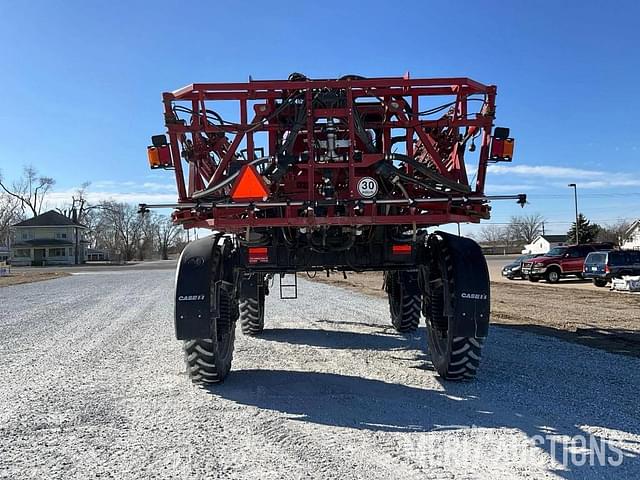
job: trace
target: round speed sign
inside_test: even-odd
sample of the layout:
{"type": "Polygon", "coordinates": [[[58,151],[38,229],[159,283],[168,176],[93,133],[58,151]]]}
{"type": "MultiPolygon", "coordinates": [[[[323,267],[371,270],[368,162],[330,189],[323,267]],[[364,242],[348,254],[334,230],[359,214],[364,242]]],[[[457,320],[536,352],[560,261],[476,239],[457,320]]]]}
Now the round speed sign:
{"type": "Polygon", "coordinates": [[[364,198],[371,198],[375,196],[378,192],[378,182],[374,178],[368,177],[363,177],[358,181],[357,188],[359,195],[364,198]]]}

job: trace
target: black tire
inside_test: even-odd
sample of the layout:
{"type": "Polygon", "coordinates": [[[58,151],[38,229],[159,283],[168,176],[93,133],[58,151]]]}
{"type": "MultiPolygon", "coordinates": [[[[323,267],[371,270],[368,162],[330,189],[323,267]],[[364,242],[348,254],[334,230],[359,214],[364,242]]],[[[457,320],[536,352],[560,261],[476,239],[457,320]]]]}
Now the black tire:
{"type": "Polygon", "coordinates": [[[605,287],[607,284],[607,280],[603,279],[595,278],[593,280],[593,284],[597,287],[605,287]]]}
{"type": "Polygon", "coordinates": [[[417,286],[417,273],[411,272],[386,272],[385,277],[385,289],[388,295],[389,307],[392,325],[398,332],[403,333],[415,331],[419,325],[421,313],[422,297],[417,286]]]}
{"type": "Polygon", "coordinates": [[[429,333],[429,348],[431,352],[432,361],[436,370],[441,377],[447,380],[463,380],[475,378],[481,359],[485,338],[473,337],[449,337],[446,349],[438,355],[434,355],[434,351],[438,348],[439,343],[432,340],[433,336],[429,333]]]}
{"type": "Polygon", "coordinates": [[[486,337],[466,337],[454,336],[449,334],[453,329],[453,319],[445,313],[451,310],[448,306],[453,300],[454,284],[455,280],[450,255],[444,242],[440,242],[440,251],[434,255],[434,261],[430,269],[428,295],[428,301],[425,301],[424,311],[427,319],[428,345],[432,362],[438,374],[446,380],[465,380],[475,378],[481,360],[482,350],[486,337]]]}
{"type": "Polygon", "coordinates": [[[545,273],[545,279],[548,283],[552,283],[553,284],[558,283],[561,277],[561,272],[556,268],[549,268],[545,273]]]}
{"type": "Polygon", "coordinates": [[[257,294],[253,296],[241,296],[239,299],[239,318],[241,329],[243,334],[253,336],[260,334],[264,328],[264,315],[265,293],[263,288],[258,288],[257,294]]]}
{"type": "Polygon", "coordinates": [[[222,382],[230,371],[233,355],[235,336],[235,328],[238,315],[238,307],[237,300],[225,289],[220,288],[216,299],[215,285],[218,280],[231,281],[233,277],[228,259],[228,244],[221,247],[215,246],[214,259],[210,287],[212,302],[219,302],[217,306],[218,316],[212,319],[211,326],[211,338],[185,340],[183,346],[188,375],[194,384],[213,384],[222,382]]]}

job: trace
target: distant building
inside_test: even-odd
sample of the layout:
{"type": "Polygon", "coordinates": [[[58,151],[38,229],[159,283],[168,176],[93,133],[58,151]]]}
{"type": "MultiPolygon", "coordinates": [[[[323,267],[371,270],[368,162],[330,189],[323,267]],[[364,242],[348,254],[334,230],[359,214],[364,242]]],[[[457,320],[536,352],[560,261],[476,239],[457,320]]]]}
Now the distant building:
{"type": "Polygon", "coordinates": [[[110,261],[110,256],[109,251],[105,250],[97,249],[92,249],[90,247],[87,251],[87,261],[110,261]]]}
{"type": "Polygon", "coordinates": [[[523,254],[543,254],[548,252],[552,247],[567,245],[568,238],[567,235],[539,235],[532,243],[525,245],[522,251],[523,254]]]}
{"type": "Polygon", "coordinates": [[[622,248],[629,249],[640,249],[640,219],[634,221],[626,233],[627,239],[621,246],[622,248]]]}
{"type": "Polygon", "coordinates": [[[9,261],[10,256],[10,252],[9,248],[1,246],[0,247],[0,263],[9,261]]]}
{"type": "Polygon", "coordinates": [[[69,218],[52,210],[12,226],[12,230],[14,239],[11,245],[11,262],[13,266],[36,265],[72,265],[86,262],[88,242],[84,239],[84,233],[87,227],[73,221],[69,218]]]}

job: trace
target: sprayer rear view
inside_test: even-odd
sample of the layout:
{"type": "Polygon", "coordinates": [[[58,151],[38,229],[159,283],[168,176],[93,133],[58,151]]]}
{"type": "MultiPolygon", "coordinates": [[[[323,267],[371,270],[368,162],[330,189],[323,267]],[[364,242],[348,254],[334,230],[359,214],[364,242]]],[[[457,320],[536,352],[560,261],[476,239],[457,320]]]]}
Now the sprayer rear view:
{"type": "Polygon", "coordinates": [[[280,279],[280,297],[297,297],[296,273],[320,271],[383,271],[392,324],[400,333],[417,329],[422,315],[426,320],[431,358],[440,376],[449,379],[473,378],[477,371],[489,324],[489,278],[485,259],[475,241],[428,228],[450,223],[479,222],[490,217],[490,200],[513,199],[524,205],[525,195],[489,197],[483,193],[488,164],[512,160],[514,144],[507,128],[494,128],[496,87],[464,78],[421,79],[344,77],[337,79],[312,80],[296,72],[287,80],[194,84],[163,95],[166,134],[153,136],[147,155],[152,168],[174,170],[179,200],[172,205],[141,205],[141,209],[174,207],[173,220],[187,228],[209,228],[215,233],[187,245],[179,261],[176,284],[175,325],[177,339],[183,340],[189,375],[196,384],[222,382],[231,367],[236,322],[247,335],[260,335],[265,325],[264,297],[269,294],[270,279],[280,279]]]}

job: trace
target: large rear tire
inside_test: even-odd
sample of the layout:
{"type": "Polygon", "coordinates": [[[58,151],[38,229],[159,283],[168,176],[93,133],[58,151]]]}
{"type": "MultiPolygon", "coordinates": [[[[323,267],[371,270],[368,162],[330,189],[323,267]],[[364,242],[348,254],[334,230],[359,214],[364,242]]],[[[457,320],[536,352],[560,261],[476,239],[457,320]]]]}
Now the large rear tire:
{"type": "Polygon", "coordinates": [[[233,279],[230,258],[230,246],[226,244],[221,246],[214,246],[213,263],[210,285],[210,293],[212,305],[212,311],[217,312],[217,316],[212,316],[211,323],[211,338],[205,338],[185,340],[183,347],[186,361],[187,373],[194,384],[213,384],[222,382],[230,371],[232,362],[235,338],[235,328],[238,315],[238,304],[236,299],[228,289],[218,287],[223,282],[229,284],[233,279]]]}
{"type": "Polygon", "coordinates": [[[265,294],[264,288],[259,286],[255,294],[251,295],[245,294],[240,296],[239,301],[239,318],[242,332],[246,335],[253,336],[260,334],[264,328],[264,316],[265,294]]]}
{"type": "MultiPolygon", "coordinates": [[[[424,313],[427,320],[428,340],[428,345],[433,365],[439,375],[446,380],[458,380],[473,379],[476,375],[480,362],[486,336],[454,336],[454,315],[455,301],[454,297],[456,277],[450,251],[444,239],[431,241],[432,251],[432,260],[429,270],[428,284],[424,304],[424,313]]],[[[478,254],[482,255],[478,248],[478,254]]]]}
{"type": "Polygon", "coordinates": [[[418,328],[420,320],[422,298],[417,283],[417,272],[407,272],[389,271],[385,273],[385,289],[388,295],[389,307],[392,325],[398,332],[403,333],[414,331],[418,328]]]}

